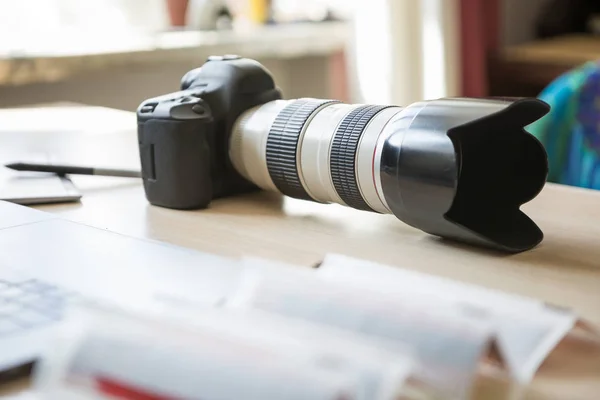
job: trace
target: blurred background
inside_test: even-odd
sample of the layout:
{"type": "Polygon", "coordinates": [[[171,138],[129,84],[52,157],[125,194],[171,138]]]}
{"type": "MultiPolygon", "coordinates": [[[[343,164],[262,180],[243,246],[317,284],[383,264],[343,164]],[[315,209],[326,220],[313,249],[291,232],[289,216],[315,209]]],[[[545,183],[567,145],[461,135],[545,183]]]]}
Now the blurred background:
{"type": "Polygon", "coordinates": [[[306,96],[335,98],[355,102],[406,104],[417,100],[447,96],[536,96],[557,76],[582,63],[596,59],[600,51],[599,1],[591,0],[171,0],[0,0],[0,107],[56,102],[75,102],[133,111],[144,98],[177,90],[181,75],[200,64],[211,54],[235,54],[258,59],[271,69],[287,98],[306,96]]]}

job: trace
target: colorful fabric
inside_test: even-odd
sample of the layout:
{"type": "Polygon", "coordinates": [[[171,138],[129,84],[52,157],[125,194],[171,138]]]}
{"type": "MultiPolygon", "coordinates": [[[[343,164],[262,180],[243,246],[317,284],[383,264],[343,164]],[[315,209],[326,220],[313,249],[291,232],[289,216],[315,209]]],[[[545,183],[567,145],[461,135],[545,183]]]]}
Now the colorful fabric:
{"type": "Polygon", "coordinates": [[[553,82],[539,95],[540,99],[549,103],[552,109],[548,115],[526,129],[542,142],[548,154],[549,164],[549,181],[573,186],[600,189],[600,62],[590,62],[559,77],[553,82]]]}

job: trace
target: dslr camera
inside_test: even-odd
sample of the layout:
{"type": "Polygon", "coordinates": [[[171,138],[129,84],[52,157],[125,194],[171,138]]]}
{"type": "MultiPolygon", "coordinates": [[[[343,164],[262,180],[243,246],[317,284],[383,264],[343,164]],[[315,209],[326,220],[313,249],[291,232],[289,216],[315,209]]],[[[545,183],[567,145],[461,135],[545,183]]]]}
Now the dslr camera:
{"type": "Polygon", "coordinates": [[[284,99],[270,72],[257,61],[232,55],[210,57],[206,63],[182,76],[180,91],[145,100],[137,110],[139,149],[145,193],[150,204],[175,209],[204,209],[215,199],[258,190],[275,191],[290,197],[323,203],[337,203],[361,210],[392,214],[407,224],[433,235],[510,252],[518,252],[532,248],[542,241],[543,234],[536,224],[520,210],[520,206],[534,198],[544,186],[548,171],[547,155],[541,143],[524,128],[546,114],[550,106],[538,99],[488,99],[448,98],[419,102],[405,107],[390,105],[347,104],[331,99],[284,99]]]}

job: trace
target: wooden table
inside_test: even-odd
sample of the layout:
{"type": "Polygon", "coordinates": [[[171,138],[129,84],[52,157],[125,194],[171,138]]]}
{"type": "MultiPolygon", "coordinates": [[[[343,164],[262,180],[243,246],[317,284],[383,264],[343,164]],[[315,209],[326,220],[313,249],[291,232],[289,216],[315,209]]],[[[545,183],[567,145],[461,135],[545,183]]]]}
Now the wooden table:
{"type": "MultiPolygon", "coordinates": [[[[318,262],[327,252],[336,252],[439,275],[541,299],[561,306],[572,307],[583,317],[600,326],[600,192],[548,184],[539,196],[523,208],[540,225],[546,235],[543,243],[532,251],[513,256],[444,241],[407,226],[392,216],[359,211],[336,205],[323,205],[281,197],[277,194],[264,192],[215,201],[209,209],[184,212],[155,207],[147,204],[140,181],[133,179],[90,177],[72,177],[84,194],[81,203],[44,206],[38,208],[72,219],[125,234],[159,240],[195,249],[229,256],[252,255],[310,266],[318,262]]],[[[71,121],[81,121],[81,127],[71,126],[68,131],[56,134],[60,121],[54,126],[35,116],[47,113],[48,109],[12,111],[0,111],[0,160],[22,148],[49,149],[68,161],[132,167],[138,165],[134,115],[101,108],[57,108],[56,113],[72,113],[71,121]],[[81,113],[98,118],[94,124],[86,123],[81,113]]],[[[542,368],[534,387],[540,399],[586,399],[600,392],[600,345],[590,343],[564,343],[542,368]]]]}

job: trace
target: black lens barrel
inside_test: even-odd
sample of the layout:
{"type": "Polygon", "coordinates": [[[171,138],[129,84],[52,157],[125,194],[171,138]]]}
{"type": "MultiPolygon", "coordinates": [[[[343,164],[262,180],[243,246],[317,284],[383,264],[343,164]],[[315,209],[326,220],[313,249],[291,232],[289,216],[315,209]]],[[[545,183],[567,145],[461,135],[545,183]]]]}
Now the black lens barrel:
{"type": "Polygon", "coordinates": [[[266,146],[266,157],[268,172],[274,184],[281,193],[287,196],[305,200],[313,200],[302,185],[297,157],[300,136],[306,124],[314,113],[323,106],[335,101],[311,99],[300,99],[290,103],[278,114],[269,131],[266,146]]]}
{"type": "Polygon", "coordinates": [[[330,170],[333,183],[336,191],[345,204],[351,207],[362,210],[370,211],[374,211],[367,203],[360,191],[358,184],[356,170],[356,156],[358,149],[360,139],[372,118],[388,106],[366,105],[354,109],[345,117],[337,129],[333,139],[330,156],[330,170]]]}

